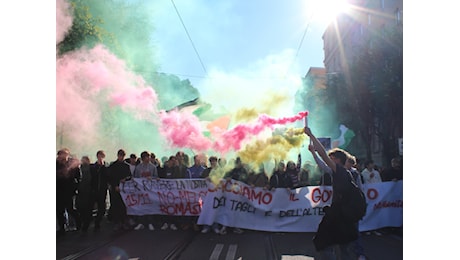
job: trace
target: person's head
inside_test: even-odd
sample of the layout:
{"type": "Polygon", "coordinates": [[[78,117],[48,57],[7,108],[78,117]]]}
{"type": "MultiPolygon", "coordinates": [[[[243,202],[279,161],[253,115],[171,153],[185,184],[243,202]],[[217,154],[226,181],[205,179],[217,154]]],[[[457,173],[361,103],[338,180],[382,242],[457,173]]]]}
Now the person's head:
{"type": "Polygon", "coordinates": [[[344,166],[347,170],[348,170],[355,166],[356,164],[356,157],[350,154],[349,155],[344,166]]]}
{"type": "MultiPolygon", "coordinates": [[[[207,167],[207,161],[209,160],[207,155],[205,153],[202,153],[195,155],[198,156],[199,164],[196,165],[200,165],[204,167],[207,167]]],[[[194,161],[194,165],[195,164],[198,162],[194,161]]],[[[195,161],[195,157],[194,155],[194,159],[195,161]]]]}
{"type": "Polygon", "coordinates": [[[177,161],[177,165],[181,166],[182,165],[188,165],[189,158],[188,157],[183,151],[180,151],[176,152],[176,153],[175,157],[177,161]]]}
{"type": "Polygon", "coordinates": [[[90,160],[89,156],[82,156],[81,161],[81,165],[88,165],[90,164],[90,160]]]}
{"type": "Polygon", "coordinates": [[[150,161],[155,164],[156,162],[157,164],[157,161],[156,154],[152,152],[149,153],[150,159],[150,161]]]}
{"type": "Polygon", "coordinates": [[[194,164],[195,165],[201,165],[200,156],[199,155],[195,155],[193,156],[194,164]]]}
{"type": "Polygon", "coordinates": [[[149,163],[151,160],[151,155],[148,151],[144,151],[141,153],[141,157],[142,163],[148,164],[146,163],[149,163]]]}
{"type": "Polygon", "coordinates": [[[168,161],[168,157],[167,156],[163,156],[162,158],[161,156],[161,161],[163,165],[168,161]]]}
{"type": "Polygon", "coordinates": [[[296,168],[296,166],[295,162],[290,160],[290,161],[287,162],[287,169],[288,169],[292,170],[296,168]]]}
{"type": "Polygon", "coordinates": [[[178,165],[178,161],[176,157],[177,156],[171,155],[173,156],[170,156],[168,160],[167,159],[166,164],[168,167],[172,167],[178,165]]]}
{"type": "Polygon", "coordinates": [[[348,157],[348,153],[342,149],[338,148],[332,148],[328,153],[328,155],[331,159],[333,161],[337,164],[344,166],[348,157]]]}
{"type": "Polygon", "coordinates": [[[183,161],[185,154],[183,151],[178,151],[175,156],[178,161],[183,161]]]}
{"type": "Polygon", "coordinates": [[[182,164],[188,167],[190,164],[190,159],[188,154],[184,154],[182,162],[182,164]]]}
{"type": "Polygon", "coordinates": [[[209,157],[209,162],[211,167],[213,168],[217,167],[218,159],[216,156],[213,156],[209,157]]]}
{"type": "Polygon", "coordinates": [[[243,167],[243,165],[242,161],[240,157],[237,157],[235,161],[235,167],[239,168],[243,167]]]}
{"type": "Polygon", "coordinates": [[[277,171],[282,172],[285,170],[285,165],[284,161],[280,161],[278,164],[278,165],[276,169],[277,171]]]}
{"type": "Polygon", "coordinates": [[[220,167],[224,167],[227,163],[226,159],[222,157],[218,159],[218,164],[220,167]]]}
{"type": "Polygon", "coordinates": [[[400,168],[401,164],[401,162],[399,158],[396,157],[392,159],[391,162],[391,166],[394,168],[400,168]]]}
{"type": "Polygon", "coordinates": [[[365,163],[365,168],[367,168],[369,170],[373,170],[375,165],[373,160],[367,160],[365,163]]]}
{"type": "Polygon", "coordinates": [[[98,161],[103,161],[105,157],[105,152],[103,150],[99,150],[98,152],[97,150],[96,157],[98,161]]]}
{"type": "Polygon", "coordinates": [[[68,161],[70,156],[70,150],[67,148],[64,148],[60,149],[57,153],[57,160],[62,161],[68,161]]]}
{"type": "Polygon", "coordinates": [[[117,153],[117,156],[118,160],[123,161],[125,156],[126,156],[126,152],[122,149],[119,149],[117,153]]]}
{"type": "Polygon", "coordinates": [[[137,162],[137,158],[136,154],[132,153],[133,154],[130,154],[129,160],[130,164],[135,165],[137,162]]]}

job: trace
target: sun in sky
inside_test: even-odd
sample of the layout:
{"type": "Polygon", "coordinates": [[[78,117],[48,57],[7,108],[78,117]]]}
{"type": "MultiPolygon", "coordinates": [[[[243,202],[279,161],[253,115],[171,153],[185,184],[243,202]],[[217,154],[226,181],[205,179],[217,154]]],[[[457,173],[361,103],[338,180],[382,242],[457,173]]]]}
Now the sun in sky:
{"type": "Polygon", "coordinates": [[[333,22],[336,16],[347,11],[351,7],[347,0],[310,0],[310,6],[311,8],[310,15],[313,22],[326,26],[332,22],[333,22]]]}

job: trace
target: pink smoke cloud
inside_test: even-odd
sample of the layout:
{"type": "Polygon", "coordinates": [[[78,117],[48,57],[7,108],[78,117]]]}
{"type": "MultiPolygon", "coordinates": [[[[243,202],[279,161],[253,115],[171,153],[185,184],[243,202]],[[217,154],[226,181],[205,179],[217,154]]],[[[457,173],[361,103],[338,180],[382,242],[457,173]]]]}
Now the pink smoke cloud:
{"type": "Polygon", "coordinates": [[[243,141],[247,139],[248,137],[257,135],[267,128],[273,129],[273,126],[279,124],[283,125],[288,123],[292,123],[298,120],[302,119],[308,115],[308,111],[303,111],[292,117],[273,118],[263,114],[259,116],[255,124],[242,124],[238,125],[222,134],[220,139],[215,142],[213,148],[216,151],[222,154],[224,154],[231,150],[239,150],[243,141]]]}
{"type": "Polygon", "coordinates": [[[65,37],[65,36],[71,27],[73,22],[73,20],[71,6],[67,1],[63,0],[56,0],[56,44],[60,43],[65,37]]]}
{"type": "Polygon", "coordinates": [[[130,88],[132,89],[119,90],[110,97],[112,105],[117,106],[129,108],[136,110],[154,112],[154,107],[157,102],[157,96],[155,91],[151,88],[145,88],[141,90],[130,88]]]}
{"type": "Polygon", "coordinates": [[[158,97],[152,87],[147,85],[143,78],[131,72],[127,67],[124,62],[111,53],[103,45],[98,45],[91,49],[83,49],[65,54],[57,59],[56,76],[56,119],[58,128],[64,125],[73,140],[80,140],[84,137],[89,138],[95,134],[100,117],[100,111],[106,105],[117,106],[136,115],[146,119],[154,118],[157,110],[158,97]]]}
{"type": "Polygon", "coordinates": [[[186,113],[175,110],[168,112],[160,112],[159,115],[161,123],[159,127],[159,131],[168,141],[170,145],[179,148],[189,148],[197,152],[205,151],[211,148],[212,144],[211,140],[205,137],[200,122],[196,116],[190,113],[186,113]]]}
{"type": "Polygon", "coordinates": [[[274,125],[282,125],[295,122],[304,118],[308,115],[307,111],[300,112],[296,115],[291,117],[275,118],[263,114],[258,117],[256,122],[252,124],[240,124],[218,136],[214,136],[214,141],[203,135],[203,129],[199,120],[196,116],[189,112],[174,110],[169,112],[163,111],[159,113],[160,120],[159,131],[162,136],[166,139],[171,146],[179,148],[189,148],[196,152],[204,152],[210,149],[223,155],[232,150],[237,151],[241,148],[242,143],[249,138],[257,135],[267,128],[273,129],[274,125]]]}

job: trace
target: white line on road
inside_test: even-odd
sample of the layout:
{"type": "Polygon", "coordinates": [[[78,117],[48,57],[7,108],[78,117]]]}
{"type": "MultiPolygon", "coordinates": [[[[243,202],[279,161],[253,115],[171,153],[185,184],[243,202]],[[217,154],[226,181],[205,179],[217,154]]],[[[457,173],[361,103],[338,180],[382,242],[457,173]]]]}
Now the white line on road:
{"type": "Polygon", "coordinates": [[[209,260],[218,260],[221,252],[224,246],[223,244],[216,244],[210,257],[209,260]]]}
{"type": "Polygon", "coordinates": [[[237,247],[237,245],[235,244],[231,244],[233,245],[230,245],[226,256],[226,260],[234,260],[235,258],[237,247]]]}
{"type": "Polygon", "coordinates": [[[314,258],[312,257],[301,255],[283,255],[281,259],[284,260],[314,260],[314,258]]]}

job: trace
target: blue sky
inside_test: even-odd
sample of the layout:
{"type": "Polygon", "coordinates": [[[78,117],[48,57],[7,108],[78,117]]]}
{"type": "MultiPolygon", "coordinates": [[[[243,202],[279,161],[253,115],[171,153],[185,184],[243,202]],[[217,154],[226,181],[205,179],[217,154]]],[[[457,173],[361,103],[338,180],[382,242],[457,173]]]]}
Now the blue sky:
{"type": "MultiPolygon", "coordinates": [[[[222,96],[212,90],[218,85],[229,90],[233,89],[236,93],[246,93],[259,96],[261,92],[282,92],[292,96],[299,86],[301,77],[305,75],[310,67],[323,67],[323,46],[322,37],[326,24],[314,18],[319,16],[312,7],[311,0],[290,0],[286,1],[272,0],[232,1],[180,0],[161,0],[156,3],[158,12],[153,16],[157,28],[153,35],[154,43],[157,49],[161,72],[176,74],[182,79],[188,78],[200,91],[205,99],[218,99],[225,103],[222,96]],[[195,50],[182,24],[181,18],[195,47],[195,50]],[[308,30],[299,49],[307,25],[308,30]]],[[[242,106],[248,105],[243,102],[242,106]]]]}

